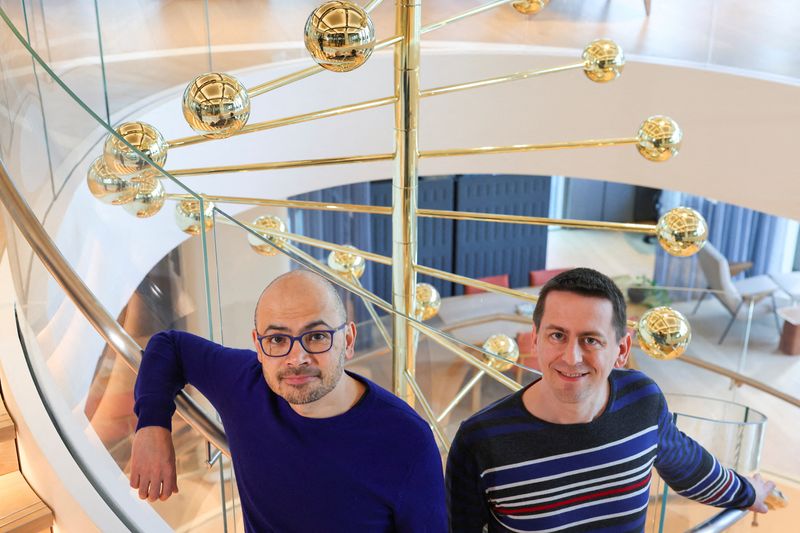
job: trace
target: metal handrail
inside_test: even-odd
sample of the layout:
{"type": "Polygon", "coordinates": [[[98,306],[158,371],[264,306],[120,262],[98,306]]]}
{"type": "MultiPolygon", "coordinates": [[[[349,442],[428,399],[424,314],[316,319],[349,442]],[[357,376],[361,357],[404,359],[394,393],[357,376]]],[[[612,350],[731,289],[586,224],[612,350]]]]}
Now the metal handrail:
{"type": "Polygon", "coordinates": [[[731,527],[746,516],[750,512],[746,509],[726,509],[692,528],[686,530],[686,533],[720,533],[731,527]]]}
{"type": "MultiPolygon", "coordinates": [[[[0,199],[21,233],[50,274],[98,333],[134,372],[138,371],[142,349],[135,341],[109,313],[71,267],[38,220],[23,197],[19,194],[9,176],[4,164],[0,160],[0,199]]],[[[185,421],[216,447],[230,457],[227,437],[220,423],[213,419],[185,392],[181,390],[176,399],[177,412],[185,421]]]]}

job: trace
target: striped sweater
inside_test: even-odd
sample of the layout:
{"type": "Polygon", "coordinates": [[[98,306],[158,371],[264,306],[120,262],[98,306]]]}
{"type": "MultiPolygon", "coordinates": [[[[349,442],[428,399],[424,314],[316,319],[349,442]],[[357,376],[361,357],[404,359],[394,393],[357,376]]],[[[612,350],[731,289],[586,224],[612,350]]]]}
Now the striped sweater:
{"type": "Polygon", "coordinates": [[[676,428],[663,395],[655,383],[641,372],[630,370],[613,370],[609,378],[611,391],[607,407],[597,419],[585,424],[553,424],[537,418],[524,409],[521,391],[504,398],[463,422],[455,438],[448,458],[447,473],[448,502],[452,533],[480,533],[487,524],[489,532],[549,531],[640,532],[644,529],[652,467],[679,494],[703,503],[720,507],[749,507],[756,497],[750,483],[733,471],[724,467],[697,443],[676,428]]]}

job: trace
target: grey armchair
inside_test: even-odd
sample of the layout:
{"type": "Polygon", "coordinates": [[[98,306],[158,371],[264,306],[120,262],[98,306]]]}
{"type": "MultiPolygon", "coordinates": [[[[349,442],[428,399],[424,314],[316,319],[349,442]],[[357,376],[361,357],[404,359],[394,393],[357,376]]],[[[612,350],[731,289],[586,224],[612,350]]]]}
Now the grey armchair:
{"type": "Polygon", "coordinates": [[[732,316],[718,342],[722,343],[730,330],[743,306],[747,305],[747,318],[745,334],[745,344],[749,339],[754,308],[758,302],[767,297],[771,298],[776,325],[780,334],[780,326],[776,312],[776,304],[774,294],[779,288],[769,276],[765,275],[755,276],[738,281],[733,281],[731,266],[726,258],[710,243],[706,244],[698,253],[698,260],[708,285],[708,290],[703,292],[692,313],[696,313],[705,296],[710,293],[714,295],[732,316]]]}

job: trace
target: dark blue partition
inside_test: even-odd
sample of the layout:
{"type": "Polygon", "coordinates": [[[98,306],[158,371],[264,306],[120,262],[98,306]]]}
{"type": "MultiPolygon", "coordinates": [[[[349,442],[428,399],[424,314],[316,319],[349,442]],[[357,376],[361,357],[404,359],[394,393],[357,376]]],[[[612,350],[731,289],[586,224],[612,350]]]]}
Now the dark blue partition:
{"type": "MultiPolygon", "coordinates": [[[[514,287],[528,286],[528,271],[545,268],[547,247],[547,227],[470,221],[456,221],[455,273],[475,278],[509,273],[510,286],[514,287]]],[[[544,217],[548,215],[550,192],[550,176],[487,175],[464,175],[456,181],[456,206],[458,211],[477,212],[486,212],[544,217]]],[[[455,294],[463,294],[463,286],[456,285],[455,294]]]]}

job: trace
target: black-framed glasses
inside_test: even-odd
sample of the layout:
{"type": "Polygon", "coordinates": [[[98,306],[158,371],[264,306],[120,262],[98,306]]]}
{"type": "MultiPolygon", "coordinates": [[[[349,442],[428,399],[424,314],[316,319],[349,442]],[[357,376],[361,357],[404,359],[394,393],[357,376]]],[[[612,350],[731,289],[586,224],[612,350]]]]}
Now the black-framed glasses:
{"type": "Polygon", "coordinates": [[[330,350],[332,346],[335,333],[343,329],[347,324],[346,322],[334,329],[314,330],[308,331],[296,336],[285,334],[270,334],[262,336],[257,336],[259,343],[264,354],[270,357],[283,357],[289,354],[293,347],[295,341],[299,341],[302,348],[309,354],[318,354],[326,352],[330,350]]]}

